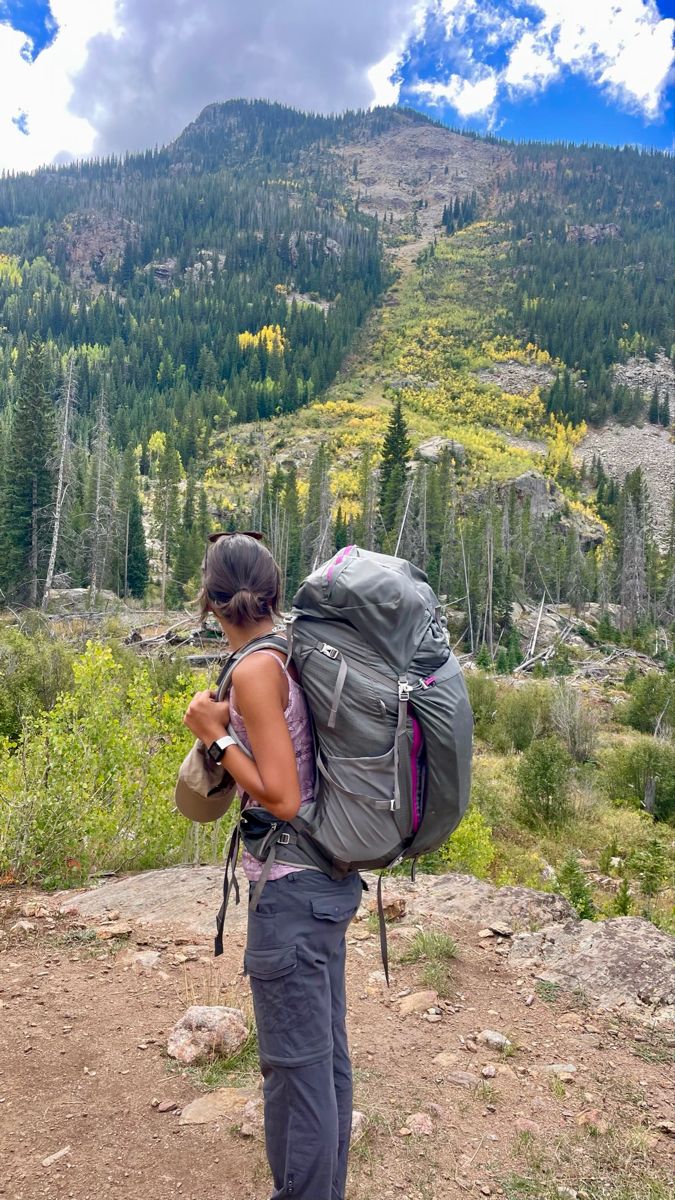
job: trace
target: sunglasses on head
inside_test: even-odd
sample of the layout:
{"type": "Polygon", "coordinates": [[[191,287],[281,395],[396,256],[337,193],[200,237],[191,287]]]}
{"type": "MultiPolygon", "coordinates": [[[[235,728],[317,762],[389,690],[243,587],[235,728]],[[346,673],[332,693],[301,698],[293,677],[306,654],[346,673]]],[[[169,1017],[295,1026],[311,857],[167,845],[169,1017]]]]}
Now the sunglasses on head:
{"type": "Polygon", "coordinates": [[[249,537],[257,541],[264,540],[264,533],[257,531],[224,531],[215,533],[208,534],[208,542],[212,544],[223,538],[238,536],[244,536],[249,537]]]}

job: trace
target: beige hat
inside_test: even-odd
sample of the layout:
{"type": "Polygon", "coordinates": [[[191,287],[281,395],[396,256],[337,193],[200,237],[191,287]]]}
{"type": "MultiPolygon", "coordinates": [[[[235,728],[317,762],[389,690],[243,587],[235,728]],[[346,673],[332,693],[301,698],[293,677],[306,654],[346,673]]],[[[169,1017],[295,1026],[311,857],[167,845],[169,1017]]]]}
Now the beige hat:
{"type": "Polygon", "coordinates": [[[235,796],[237,784],[223,766],[207,762],[203,745],[197,740],[184,759],[180,768],[174,796],[177,809],[186,817],[196,822],[205,823],[217,820],[229,809],[235,796]]]}

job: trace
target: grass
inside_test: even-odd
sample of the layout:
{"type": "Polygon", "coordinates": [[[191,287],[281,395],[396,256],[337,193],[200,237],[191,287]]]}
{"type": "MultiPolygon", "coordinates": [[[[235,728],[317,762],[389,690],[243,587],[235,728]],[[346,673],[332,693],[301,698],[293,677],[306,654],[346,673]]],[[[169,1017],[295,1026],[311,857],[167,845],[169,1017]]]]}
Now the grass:
{"type": "Polygon", "coordinates": [[[559,984],[553,982],[541,980],[535,981],[535,993],[540,999],[548,1003],[553,1003],[558,1000],[562,989],[559,984]]]}
{"type": "Polygon", "coordinates": [[[648,1063],[661,1063],[675,1066],[675,1043],[672,1037],[669,1039],[665,1036],[654,1031],[649,1031],[648,1040],[643,1042],[634,1042],[630,1047],[631,1051],[635,1056],[648,1063]]]}
{"type": "Polygon", "coordinates": [[[426,932],[420,931],[415,934],[409,946],[400,958],[401,963],[415,963],[423,961],[430,963],[446,963],[458,957],[459,950],[456,941],[449,935],[440,931],[432,931],[426,932]]]}
{"type": "Polygon", "coordinates": [[[451,978],[447,967],[440,963],[436,962],[426,962],[421,973],[421,982],[427,987],[436,991],[439,997],[445,997],[449,994],[451,978]]]}
{"type": "Polygon", "coordinates": [[[650,1162],[650,1149],[643,1126],[623,1126],[601,1134],[589,1128],[564,1134],[555,1138],[534,1138],[529,1134],[520,1135],[514,1142],[514,1153],[524,1164],[500,1180],[506,1200],[560,1200],[559,1189],[566,1188],[576,1191],[582,1200],[664,1200],[671,1195],[665,1169],[661,1173],[657,1149],[653,1150],[654,1160],[650,1162]]]}
{"type": "Polygon", "coordinates": [[[129,938],[122,938],[102,939],[97,937],[95,929],[90,927],[84,929],[74,928],[56,936],[55,941],[56,945],[83,950],[88,957],[97,958],[107,957],[116,954],[131,945],[129,938]]]}

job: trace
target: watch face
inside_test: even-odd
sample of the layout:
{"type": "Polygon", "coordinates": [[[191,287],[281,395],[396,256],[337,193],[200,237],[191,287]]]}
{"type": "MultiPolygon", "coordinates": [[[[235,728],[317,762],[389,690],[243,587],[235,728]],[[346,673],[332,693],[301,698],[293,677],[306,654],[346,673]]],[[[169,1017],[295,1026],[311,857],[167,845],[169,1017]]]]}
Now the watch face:
{"type": "Polygon", "coordinates": [[[219,763],[224,752],[216,740],[208,748],[207,752],[209,756],[215,763],[219,763]]]}

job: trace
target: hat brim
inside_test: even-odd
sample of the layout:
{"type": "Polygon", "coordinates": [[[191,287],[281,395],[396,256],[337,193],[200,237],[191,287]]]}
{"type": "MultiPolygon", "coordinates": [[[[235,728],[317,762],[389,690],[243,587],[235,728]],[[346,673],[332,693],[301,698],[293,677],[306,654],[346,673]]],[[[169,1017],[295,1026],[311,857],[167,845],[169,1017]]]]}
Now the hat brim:
{"type": "Polygon", "coordinates": [[[227,812],[233,801],[236,794],[236,785],[234,781],[224,788],[207,796],[192,790],[185,781],[178,779],[175,789],[174,798],[177,809],[187,818],[198,823],[208,823],[218,820],[227,812]]]}

